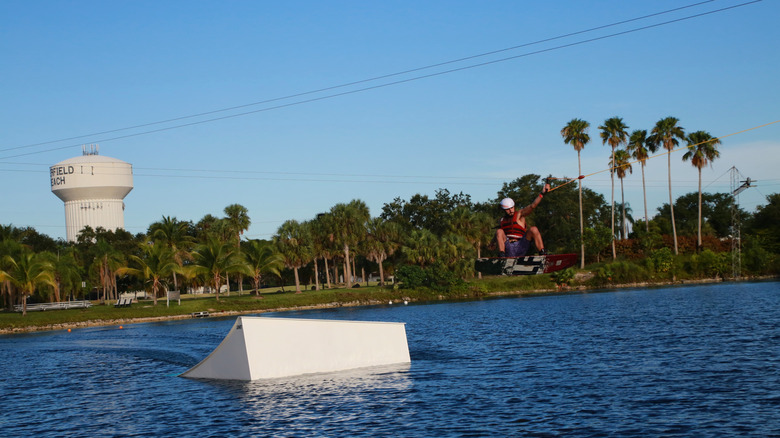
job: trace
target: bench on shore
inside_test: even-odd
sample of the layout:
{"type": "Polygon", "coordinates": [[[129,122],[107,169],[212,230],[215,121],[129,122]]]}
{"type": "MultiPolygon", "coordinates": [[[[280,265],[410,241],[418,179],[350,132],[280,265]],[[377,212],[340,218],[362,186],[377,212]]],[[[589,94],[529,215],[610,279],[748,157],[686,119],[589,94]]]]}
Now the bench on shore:
{"type": "MultiPolygon", "coordinates": [[[[87,308],[91,307],[91,302],[87,300],[82,300],[78,301],[72,301],[48,303],[43,303],[27,304],[27,311],[36,311],[57,310],[75,308],[87,308]]],[[[14,305],[14,311],[19,312],[23,312],[23,305],[14,305]]]]}
{"type": "Polygon", "coordinates": [[[194,312],[190,314],[194,318],[208,317],[210,315],[208,311],[202,311],[198,312],[194,312]]]}
{"type": "Polygon", "coordinates": [[[132,302],[132,298],[120,298],[114,305],[114,307],[130,307],[130,306],[132,302]]]}

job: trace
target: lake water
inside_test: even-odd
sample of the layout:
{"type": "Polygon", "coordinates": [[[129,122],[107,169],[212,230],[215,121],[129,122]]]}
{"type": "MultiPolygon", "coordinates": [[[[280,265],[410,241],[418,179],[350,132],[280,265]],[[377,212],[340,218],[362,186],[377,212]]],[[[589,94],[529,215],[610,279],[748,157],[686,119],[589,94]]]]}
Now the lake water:
{"type": "Polygon", "coordinates": [[[236,318],[215,318],[82,329],[31,334],[1,336],[0,427],[3,436],[274,436],[297,437],[396,436],[419,437],[462,436],[780,436],[780,282],[758,282],[628,290],[549,296],[500,298],[475,301],[348,308],[269,314],[263,316],[405,322],[412,365],[250,382],[202,381],[175,377],[207,356],[230,330],[236,318]]]}

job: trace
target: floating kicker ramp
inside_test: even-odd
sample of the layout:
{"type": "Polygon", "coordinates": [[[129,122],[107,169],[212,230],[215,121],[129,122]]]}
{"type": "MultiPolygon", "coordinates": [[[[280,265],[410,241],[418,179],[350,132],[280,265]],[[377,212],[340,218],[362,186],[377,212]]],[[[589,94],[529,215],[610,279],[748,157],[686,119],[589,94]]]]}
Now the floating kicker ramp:
{"type": "Polygon", "coordinates": [[[311,373],[331,372],[372,366],[410,363],[410,359],[404,323],[324,320],[240,316],[224,339],[214,351],[202,361],[181,375],[183,377],[210,379],[251,380],[292,376],[311,373]]]}

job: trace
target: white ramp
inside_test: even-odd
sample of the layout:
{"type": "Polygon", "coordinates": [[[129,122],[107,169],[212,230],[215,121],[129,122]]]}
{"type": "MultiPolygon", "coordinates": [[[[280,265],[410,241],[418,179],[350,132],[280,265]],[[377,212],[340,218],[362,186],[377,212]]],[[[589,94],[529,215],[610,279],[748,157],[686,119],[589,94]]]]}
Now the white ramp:
{"type": "Polygon", "coordinates": [[[410,363],[410,359],[404,323],[344,321],[308,319],[253,317],[242,316],[238,318],[227,336],[211,354],[198,364],[181,375],[182,377],[216,379],[249,380],[292,376],[310,373],[339,371],[370,366],[410,363]]]}

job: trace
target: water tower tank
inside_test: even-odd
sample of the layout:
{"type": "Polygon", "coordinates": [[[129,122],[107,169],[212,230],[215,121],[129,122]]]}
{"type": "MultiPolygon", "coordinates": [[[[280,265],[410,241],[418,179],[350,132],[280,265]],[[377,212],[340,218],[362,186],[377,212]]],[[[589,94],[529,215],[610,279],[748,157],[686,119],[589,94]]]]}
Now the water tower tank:
{"type": "Polygon", "coordinates": [[[117,159],[98,155],[96,146],[92,146],[90,150],[84,149],[83,155],[60,162],[50,168],[51,191],[65,203],[66,237],[68,241],[75,241],[79,232],[87,225],[93,228],[102,227],[107,230],[124,229],[124,197],[133,189],[132,165],[117,159]]]}

